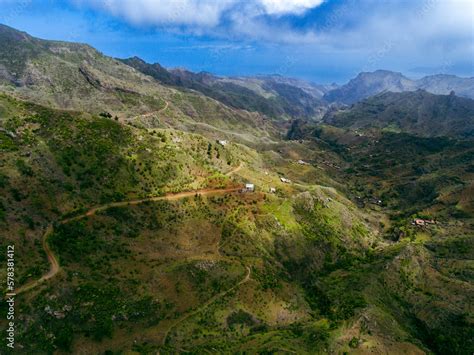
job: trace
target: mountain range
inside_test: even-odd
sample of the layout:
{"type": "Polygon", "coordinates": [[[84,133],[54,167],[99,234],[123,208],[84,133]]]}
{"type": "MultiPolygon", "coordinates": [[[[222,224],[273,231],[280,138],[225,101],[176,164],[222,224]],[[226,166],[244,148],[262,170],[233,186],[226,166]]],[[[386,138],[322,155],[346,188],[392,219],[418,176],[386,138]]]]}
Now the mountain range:
{"type": "MultiPolygon", "coordinates": [[[[85,44],[43,40],[0,24],[0,249],[6,251],[15,246],[15,352],[2,346],[0,354],[172,354],[176,353],[341,354],[472,354],[474,350],[474,119],[473,80],[440,74],[413,81],[398,73],[383,70],[360,74],[345,85],[322,85],[276,75],[226,77],[150,64],[139,58],[114,59],[85,44]]],[[[6,334],[8,305],[1,302],[0,327],[6,334]]],[[[6,266],[0,270],[4,295],[8,294],[6,266]]],[[[2,251],[0,260],[6,264],[12,256],[2,251]]]]}
{"type": "Polygon", "coordinates": [[[182,69],[167,70],[157,63],[149,65],[139,58],[135,57],[121,61],[131,66],[143,73],[151,76],[162,83],[196,91],[213,98],[225,104],[238,109],[246,109],[252,111],[257,111],[270,117],[277,118],[302,117],[317,118],[321,117],[323,104],[322,97],[329,87],[316,85],[294,79],[288,79],[277,76],[239,77],[219,77],[206,72],[195,73],[182,69]]]}
{"type": "Polygon", "coordinates": [[[44,94],[34,99],[63,108],[82,109],[81,104],[89,96],[87,109],[98,111],[102,102],[114,102],[116,112],[139,109],[150,111],[159,106],[161,102],[154,102],[151,97],[155,93],[165,96],[170,93],[169,87],[191,90],[212,98],[230,107],[260,113],[274,119],[301,118],[319,120],[333,103],[351,104],[363,99],[386,91],[395,92],[414,91],[420,89],[436,94],[448,95],[453,90],[457,96],[474,98],[474,78],[461,78],[451,75],[434,75],[415,80],[411,80],[399,73],[383,70],[378,70],[371,73],[362,73],[344,85],[320,85],[297,79],[285,78],[278,75],[247,77],[221,77],[205,72],[195,73],[182,69],[166,69],[158,63],[149,64],[137,57],[116,60],[103,55],[88,45],[62,42],[41,40],[0,24],[0,40],[5,48],[0,55],[0,80],[7,89],[16,91],[27,97],[34,97],[39,89],[44,94]],[[127,82],[133,83],[134,89],[127,88],[127,82]],[[81,103],[75,101],[76,96],[81,96],[81,103]],[[151,76],[155,83],[149,81],[151,76]],[[133,101],[133,105],[126,104],[133,101]]]}
{"type": "Polygon", "coordinates": [[[360,73],[357,77],[351,80],[346,84],[329,92],[324,95],[324,99],[330,102],[340,102],[346,104],[352,104],[360,100],[386,91],[395,92],[415,91],[421,89],[434,94],[440,94],[445,95],[450,94],[452,90],[459,96],[470,98],[474,98],[474,78],[462,78],[452,75],[446,75],[442,74],[429,76],[416,80],[409,79],[400,73],[383,70],[378,70],[372,73],[368,72],[360,73]]]}
{"type": "Polygon", "coordinates": [[[353,129],[366,129],[370,128],[389,129],[400,132],[407,132],[419,136],[447,136],[474,137],[474,100],[456,96],[453,92],[449,95],[435,95],[420,89],[416,91],[396,92],[386,92],[361,100],[348,109],[329,113],[323,118],[324,122],[341,127],[349,127],[353,129]]]}

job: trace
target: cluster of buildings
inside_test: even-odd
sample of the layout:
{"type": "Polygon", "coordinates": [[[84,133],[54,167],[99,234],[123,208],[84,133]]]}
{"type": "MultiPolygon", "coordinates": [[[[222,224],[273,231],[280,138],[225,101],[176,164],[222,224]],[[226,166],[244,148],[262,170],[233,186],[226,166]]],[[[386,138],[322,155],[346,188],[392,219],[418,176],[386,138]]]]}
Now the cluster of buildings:
{"type": "MultiPolygon", "coordinates": [[[[255,190],[255,185],[251,183],[246,183],[244,189],[243,188],[242,192],[254,192],[255,190]]],[[[269,193],[276,193],[276,188],[274,187],[270,187],[269,189],[269,193]]]]}

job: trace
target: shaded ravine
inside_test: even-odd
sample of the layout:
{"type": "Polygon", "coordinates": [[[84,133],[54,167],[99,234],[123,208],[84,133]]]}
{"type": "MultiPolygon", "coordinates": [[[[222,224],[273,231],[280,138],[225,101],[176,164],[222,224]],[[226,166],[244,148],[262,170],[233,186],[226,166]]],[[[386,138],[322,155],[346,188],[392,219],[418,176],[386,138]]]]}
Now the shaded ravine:
{"type": "MultiPolygon", "coordinates": [[[[178,193],[133,200],[129,200],[109,203],[91,208],[85,212],[79,215],[61,220],[58,224],[66,224],[70,222],[82,219],[113,207],[118,207],[136,205],[147,202],[159,201],[166,200],[170,201],[190,197],[197,195],[208,195],[235,192],[241,189],[241,187],[232,187],[234,188],[212,189],[203,189],[178,193]]],[[[14,291],[16,295],[32,289],[49,279],[55,276],[60,270],[60,266],[57,258],[48,245],[48,238],[52,233],[54,229],[52,224],[50,224],[43,235],[42,240],[42,245],[50,264],[50,270],[38,279],[21,286],[14,291]]],[[[241,166],[238,167],[228,173],[231,174],[239,170],[241,166]]]]}

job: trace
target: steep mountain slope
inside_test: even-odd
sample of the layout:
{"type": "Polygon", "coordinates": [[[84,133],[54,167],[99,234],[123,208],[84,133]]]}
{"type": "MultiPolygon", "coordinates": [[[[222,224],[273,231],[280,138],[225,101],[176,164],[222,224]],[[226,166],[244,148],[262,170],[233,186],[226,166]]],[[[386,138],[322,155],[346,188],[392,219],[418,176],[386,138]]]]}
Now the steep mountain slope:
{"type": "MultiPolygon", "coordinates": [[[[368,351],[424,353],[430,349],[442,353],[469,351],[472,347],[471,295],[470,244],[466,216],[451,225],[449,215],[436,214],[437,228],[418,229],[410,225],[411,217],[389,222],[381,210],[361,209],[332,187],[317,186],[316,182],[352,189],[352,175],[335,174],[345,185],[335,183],[317,160],[323,158],[342,165],[369,154],[354,150],[352,159],[340,164],[339,157],[311,143],[281,142],[258,152],[233,142],[223,146],[199,136],[168,129],[150,130],[122,125],[113,119],[49,109],[4,96],[0,97],[2,154],[0,170],[2,245],[18,243],[18,235],[22,235],[17,282],[20,286],[46,272],[48,264],[39,243],[48,225],[54,228],[47,240],[61,267],[57,275],[18,297],[18,324],[17,343],[25,353],[133,351],[137,352],[218,351],[222,353],[294,351],[298,353],[368,351]],[[224,189],[209,196],[204,190],[171,199],[149,200],[145,197],[203,188],[224,189]],[[240,186],[250,180],[258,187],[255,193],[227,192],[227,187],[240,186]],[[292,179],[293,185],[279,181],[282,175],[292,179]],[[267,193],[270,187],[277,187],[277,194],[267,193]],[[295,160],[303,158],[310,163],[300,164],[295,160]]],[[[371,187],[372,182],[364,176],[365,161],[354,161],[360,186],[371,187]]],[[[420,217],[432,205],[429,199],[417,204],[420,217]]],[[[413,160],[411,147],[401,158],[413,160]]],[[[390,209],[395,198],[383,195],[390,209]]],[[[452,151],[469,155],[461,146],[452,151]]],[[[407,201],[407,194],[400,194],[400,201],[407,201]]],[[[444,197],[441,205],[454,202],[444,197]]],[[[427,166],[435,167],[430,156],[427,166]]],[[[447,167],[455,175],[458,168],[447,167]]],[[[393,147],[408,147],[395,142],[393,147]]],[[[371,145],[359,144],[361,150],[371,145]]],[[[375,139],[356,136],[352,139],[375,139]]],[[[428,155],[419,153],[422,161],[428,155]]],[[[0,327],[6,326],[2,316],[0,327]]]]}
{"type": "MultiPolygon", "coordinates": [[[[16,306],[16,353],[150,354],[199,353],[319,353],[472,354],[474,350],[474,235],[474,144],[470,136],[472,101],[454,96],[436,96],[424,92],[384,93],[345,110],[326,115],[337,127],[302,119],[293,121],[291,140],[282,139],[287,126],[256,112],[239,109],[173,80],[177,77],[228,98],[243,87],[273,103],[278,113],[283,99],[301,113],[318,93],[302,83],[280,78],[218,78],[209,74],[171,71],[133,59],[140,70],[105,56],[84,45],[39,40],[9,28],[2,28],[2,92],[0,96],[0,249],[15,245],[15,286],[18,291],[16,306]],[[226,81],[239,88],[219,89],[226,81]],[[246,182],[255,185],[243,191],[246,182]]],[[[5,332],[7,303],[1,302],[0,329],[5,332]]],[[[7,281],[6,268],[0,268],[0,280],[7,281]]],[[[0,253],[0,261],[6,264],[6,253],[0,253]]]]}
{"type": "Polygon", "coordinates": [[[6,26],[0,25],[0,90],[7,93],[45,105],[62,109],[85,111],[94,114],[110,115],[118,120],[153,128],[174,127],[184,130],[208,134],[212,131],[212,139],[216,136],[249,142],[258,142],[262,139],[269,140],[276,134],[276,130],[267,118],[243,110],[233,109],[220,102],[196,92],[183,92],[163,85],[158,81],[112,58],[103,55],[88,45],[53,41],[40,40],[6,26]],[[218,130],[213,130],[213,124],[217,125],[218,130]]]}
{"type": "Polygon", "coordinates": [[[2,68],[1,87],[3,91],[14,92],[23,97],[32,99],[41,103],[55,106],[60,108],[84,110],[98,113],[113,106],[115,112],[127,112],[127,110],[136,110],[163,107],[164,101],[159,97],[164,95],[165,91],[149,79],[116,61],[103,55],[88,45],[36,39],[26,34],[2,25],[0,29],[0,64],[2,68]]]}
{"type": "MultiPolygon", "coordinates": [[[[379,219],[383,237],[394,242],[391,246],[379,249],[388,260],[385,265],[378,256],[371,260],[349,268],[350,272],[342,275],[336,272],[332,275],[345,285],[351,285],[351,294],[361,293],[370,306],[362,311],[348,333],[358,339],[361,331],[390,322],[378,313],[381,309],[395,317],[403,329],[424,343],[433,353],[467,354],[474,349],[473,337],[474,321],[472,310],[474,283],[472,246],[474,242],[473,228],[474,224],[474,147],[473,140],[442,137],[422,137],[378,129],[362,130],[342,129],[331,126],[320,125],[303,128],[304,142],[313,152],[305,155],[304,159],[325,171],[342,185],[341,189],[364,211],[383,212],[379,219]],[[378,310],[372,308],[376,304],[378,310]]],[[[337,283],[330,277],[324,280],[331,286],[325,286],[321,279],[314,281],[314,292],[334,288],[337,283]]],[[[351,338],[347,334],[343,339],[351,338]]]]}
{"type": "MultiPolygon", "coordinates": [[[[253,78],[258,79],[268,82],[272,81],[281,84],[285,84],[293,86],[299,88],[316,98],[320,99],[328,92],[337,88],[339,86],[335,83],[326,85],[317,84],[300,79],[290,78],[276,74],[274,75],[260,75],[253,78]]],[[[247,80],[251,80],[253,77],[239,77],[236,79],[247,80]]]]}
{"type": "Polygon", "coordinates": [[[348,83],[328,92],[324,95],[324,99],[329,102],[339,102],[349,105],[366,98],[386,91],[395,92],[399,92],[412,91],[422,89],[434,94],[442,94],[446,95],[453,91],[459,96],[470,98],[474,99],[474,78],[462,78],[452,75],[444,75],[444,74],[429,76],[416,80],[409,79],[400,73],[383,70],[376,70],[378,71],[360,73],[357,77],[349,81],[348,83]]]}
{"type": "Polygon", "coordinates": [[[324,120],[328,123],[340,127],[355,129],[379,128],[405,132],[422,136],[443,136],[474,137],[474,100],[458,97],[454,95],[434,95],[421,90],[413,92],[394,93],[388,92],[374,96],[357,103],[349,109],[328,114],[324,120]]]}
{"type": "MultiPolygon", "coordinates": [[[[40,242],[47,243],[61,266],[57,274],[18,296],[16,344],[24,353],[48,353],[56,351],[98,353],[109,351],[174,351],[178,349],[237,351],[268,351],[288,346],[302,353],[328,348],[332,335],[331,327],[339,327],[342,317],[351,316],[363,303],[344,304],[343,316],[329,320],[331,313],[318,312],[318,304],[309,304],[299,281],[289,277],[291,265],[303,262],[310,254],[318,257],[309,264],[312,271],[324,275],[328,266],[356,257],[363,257],[376,241],[372,220],[333,189],[310,183],[319,174],[315,168],[289,164],[286,160],[232,143],[223,146],[200,136],[167,129],[151,131],[122,124],[112,119],[87,114],[53,110],[0,95],[1,126],[0,203],[1,245],[14,244],[18,246],[16,288],[38,278],[48,270],[48,264],[40,242]],[[245,180],[255,182],[259,189],[253,193],[235,193],[245,180]],[[283,171],[298,184],[288,185],[278,179],[283,171]],[[266,193],[270,185],[278,188],[278,195],[266,193]],[[207,337],[208,332],[215,332],[217,336],[207,337]],[[174,195],[183,190],[191,193],[174,195]]],[[[339,300],[334,299],[333,311],[340,312],[339,300]]],[[[7,326],[3,316],[0,325],[7,326]]]]}
{"type": "Polygon", "coordinates": [[[164,84],[197,91],[202,93],[234,108],[256,111],[274,118],[284,118],[295,117],[316,118],[320,117],[325,105],[321,99],[323,93],[327,91],[327,87],[314,85],[293,79],[285,79],[278,76],[256,77],[238,77],[234,78],[218,77],[208,73],[195,73],[182,69],[165,70],[159,63],[149,64],[137,57],[120,60],[124,63],[131,66],[145,74],[149,75],[164,84]]]}
{"type": "Polygon", "coordinates": [[[401,74],[399,73],[383,70],[378,70],[371,73],[365,72],[361,73],[355,78],[351,80],[346,84],[340,87],[330,91],[324,95],[324,99],[330,102],[341,102],[345,104],[351,104],[365,98],[385,91],[400,92],[417,89],[415,83],[401,74]]]}
{"type": "Polygon", "coordinates": [[[145,74],[154,78],[160,82],[164,84],[169,85],[184,86],[179,77],[170,72],[159,64],[160,63],[149,64],[144,61],[137,56],[125,59],[117,59],[131,67],[132,67],[145,74]]]}
{"type": "Polygon", "coordinates": [[[427,76],[416,81],[416,84],[418,88],[422,89],[435,94],[447,94],[454,91],[457,96],[467,97],[473,99],[474,99],[474,78],[462,78],[452,75],[439,74],[437,75],[427,76]]]}

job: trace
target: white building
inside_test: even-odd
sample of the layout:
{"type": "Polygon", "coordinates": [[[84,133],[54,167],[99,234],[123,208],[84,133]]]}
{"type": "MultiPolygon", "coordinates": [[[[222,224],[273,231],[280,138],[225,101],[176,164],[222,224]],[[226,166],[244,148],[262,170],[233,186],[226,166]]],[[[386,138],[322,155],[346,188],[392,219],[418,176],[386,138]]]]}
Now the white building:
{"type": "Polygon", "coordinates": [[[253,192],[255,189],[255,188],[254,184],[248,183],[246,183],[245,186],[245,191],[249,192],[253,192]]]}
{"type": "Polygon", "coordinates": [[[218,143],[223,146],[227,145],[228,144],[227,140],[218,140],[218,143]]]}
{"type": "Polygon", "coordinates": [[[287,179],[283,177],[280,177],[281,182],[286,183],[291,183],[291,180],[287,179]]]}

